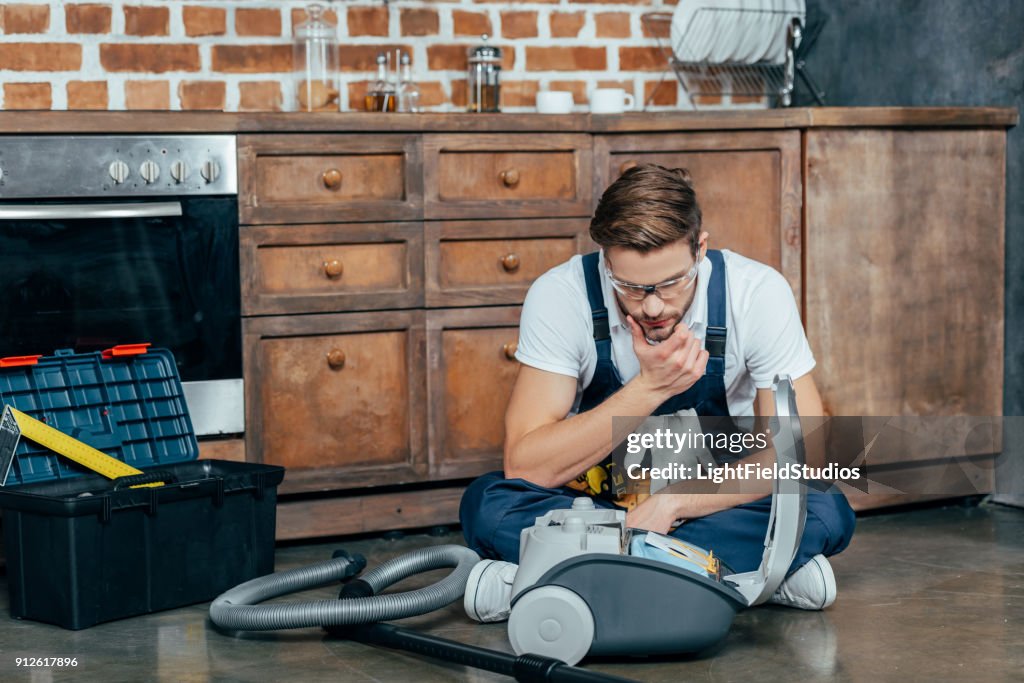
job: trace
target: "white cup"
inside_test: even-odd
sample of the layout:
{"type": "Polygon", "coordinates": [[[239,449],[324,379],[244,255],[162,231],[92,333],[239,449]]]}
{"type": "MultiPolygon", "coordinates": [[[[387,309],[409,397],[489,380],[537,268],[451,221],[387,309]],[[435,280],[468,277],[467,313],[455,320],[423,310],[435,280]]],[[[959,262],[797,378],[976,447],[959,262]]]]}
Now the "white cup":
{"type": "Polygon", "coordinates": [[[635,106],[635,101],[634,97],[623,89],[619,88],[601,88],[593,91],[590,100],[590,112],[597,114],[610,114],[621,113],[627,110],[633,110],[635,106]]]}
{"type": "Polygon", "coordinates": [[[568,91],[541,91],[537,93],[536,104],[538,113],[545,114],[565,114],[571,112],[574,102],[572,93],[568,91]]]}

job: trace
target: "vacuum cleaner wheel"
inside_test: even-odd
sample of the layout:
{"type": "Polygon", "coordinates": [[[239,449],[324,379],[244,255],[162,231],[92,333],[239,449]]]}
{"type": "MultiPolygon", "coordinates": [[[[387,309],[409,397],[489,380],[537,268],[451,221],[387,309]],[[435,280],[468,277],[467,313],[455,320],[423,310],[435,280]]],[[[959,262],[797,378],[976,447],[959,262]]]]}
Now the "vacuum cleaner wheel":
{"type": "Polygon", "coordinates": [[[571,665],[580,661],[590,649],[594,638],[595,624],[591,610],[585,601],[574,592],[564,587],[545,585],[529,591],[520,597],[514,605],[508,624],[509,639],[516,654],[531,653],[557,658],[571,665]]]}

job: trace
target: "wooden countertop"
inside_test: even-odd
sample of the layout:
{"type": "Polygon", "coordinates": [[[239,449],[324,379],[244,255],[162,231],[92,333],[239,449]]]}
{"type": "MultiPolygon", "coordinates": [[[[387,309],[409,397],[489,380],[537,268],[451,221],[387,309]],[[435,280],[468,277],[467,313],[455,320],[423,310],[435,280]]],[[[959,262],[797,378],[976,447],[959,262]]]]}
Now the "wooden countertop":
{"type": "Polygon", "coordinates": [[[753,129],[797,129],[831,127],[987,127],[1004,128],[1017,125],[1019,118],[1016,108],[992,107],[880,107],[836,108],[794,108],[790,109],[631,113],[619,115],[571,114],[567,115],[434,113],[420,114],[326,113],[280,113],[32,111],[0,111],[0,134],[186,133],[330,132],[334,133],[391,132],[553,132],[610,133],[753,129]]]}

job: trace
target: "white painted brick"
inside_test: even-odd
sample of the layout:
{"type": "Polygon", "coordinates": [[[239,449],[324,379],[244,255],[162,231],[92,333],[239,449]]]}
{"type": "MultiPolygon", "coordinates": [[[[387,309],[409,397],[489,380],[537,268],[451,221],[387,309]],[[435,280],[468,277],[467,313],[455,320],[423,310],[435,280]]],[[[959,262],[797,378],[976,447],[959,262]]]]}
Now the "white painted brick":
{"type": "Polygon", "coordinates": [[[77,80],[103,80],[107,75],[100,64],[98,41],[93,40],[89,41],[82,41],[82,66],[77,80]]]}
{"type": "Polygon", "coordinates": [[[116,75],[112,74],[107,77],[108,89],[108,106],[113,110],[125,110],[125,101],[124,84],[125,80],[124,76],[119,74],[116,75]]]}
{"type": "Polygon", "coordinates": [[[201,65],[201,71],[198,73],[205,75],[210,74],[210,71],[212,64],[210,41],[201,41],[198,47],[201,65]]]}
{"type": "MultiPolygon", "coordinates": [[[[124,39],[125,23],[123,8],[125,4],[119,0],[110,3],[112,8],[111,27],[110,38],[124,39]]],[[[141,0],[138,4],[144,4],[145,0],[141,0]]]]}
{"type": "MultiPolygon", "coordinates": [[[[388,38],[393,40],[401,38],[400,15],[400,11],[401,7],[393,3],[389,3],[388,6],[389,11],[388,38]]],[[[409,7],[412,5],[405,5],[404,6],[409,7]]]]}
{"type": "Polygon", "coordinates": [[[67,110],[67,92],[66,92],[68,77],[57,79],[50,79],[51,89],[51,110],[67,110]]]}
{"type": "Polygon", "coordinates": [[[170,76],[167,80],[169,80],[169,98],[170,110],[175,111],[181,111],[181,106],[178,91],[180,83],[184,80],[192,80],[183,78],[170,76]]]}
{"type": "Polygon", "coordinates": [[[50,26],[47,35],[54,39],[58,39],[66,36],[66,19],[64,11],[63,3],[56,0],[52,0],[48,3],[50,10],[50,26]]]}
{"type": "Polygon", "coordinates": [[[161,3],[169,6],[169,40],[180,41],[186,39],[181,10],[181,4],[178,2],[161,3]]]}

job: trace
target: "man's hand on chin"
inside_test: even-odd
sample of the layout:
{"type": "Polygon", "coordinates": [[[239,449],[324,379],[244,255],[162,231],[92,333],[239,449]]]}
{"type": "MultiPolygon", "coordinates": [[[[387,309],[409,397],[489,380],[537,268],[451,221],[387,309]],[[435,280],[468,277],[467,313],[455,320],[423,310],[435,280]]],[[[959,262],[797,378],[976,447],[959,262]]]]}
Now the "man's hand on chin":
{"type": "Polygon", "coordinates": [[[684,495],[675,494],[656,494],[648,497],[627,513],[626,522],[627,527],[641,529],[663,534],[667,534],[680,515],[684,495]]]}

